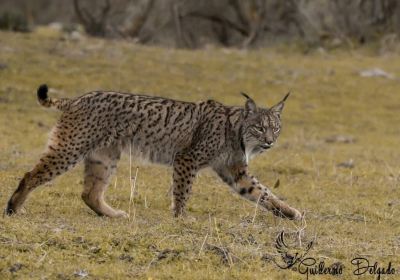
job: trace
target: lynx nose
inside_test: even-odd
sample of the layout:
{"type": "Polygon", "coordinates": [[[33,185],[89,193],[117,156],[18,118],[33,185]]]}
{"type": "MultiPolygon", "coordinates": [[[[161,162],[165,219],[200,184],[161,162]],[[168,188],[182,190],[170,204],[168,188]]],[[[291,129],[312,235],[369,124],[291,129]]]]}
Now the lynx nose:
{"type": "Polygon", "coordinates": [[[274,142],[272,141],[268,141],[268,140],[264,143],[269,146],[273,146],[274,144],[274,142]]]}

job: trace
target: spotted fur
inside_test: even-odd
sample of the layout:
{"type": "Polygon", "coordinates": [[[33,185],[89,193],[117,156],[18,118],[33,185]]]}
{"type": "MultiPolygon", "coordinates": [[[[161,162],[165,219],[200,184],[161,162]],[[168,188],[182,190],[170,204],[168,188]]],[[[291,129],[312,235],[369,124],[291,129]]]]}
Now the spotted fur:
{"type": "Polygon", "coordinates": [[[62,111],[61,117],[53,130],[45,153],[34,168],[25,174],[9,201],[5,213],[11,215],[19,210],[30,192],[40,185],[51,180],[67,171],[83,160],[85,165],[84,186],[82,198],[87,205],[98,214],[113,217],[127,216],[124,211],[112,209],[103,198],[110,178],[114,173],[122,151],[128,149],[134,156],[148,159],[148,161],[173,166],[172,202],[174,215],[179,216],[183,214],[197,172],[202,168],[211,167],[232,189],[245,198],[258,204],[278,216],[296,219],[301,217],[300,212],[278,199],[271,191],[248,172],[248,161],[254,156],[272,147],[279,136],[281,125],[281,113],[287,96],[276,105],[268,109],[259,108],[249,96],[243,94],[247,100],[244,107],[235,107],[227,106],[211,100],[197,103],[178,101],[165,98],[116,92],[95,91],[74,99],[53,99],[47,96],[47,86],[43,85],[38,89],[39,103],[46,107],[54,107],[62,111]]]}

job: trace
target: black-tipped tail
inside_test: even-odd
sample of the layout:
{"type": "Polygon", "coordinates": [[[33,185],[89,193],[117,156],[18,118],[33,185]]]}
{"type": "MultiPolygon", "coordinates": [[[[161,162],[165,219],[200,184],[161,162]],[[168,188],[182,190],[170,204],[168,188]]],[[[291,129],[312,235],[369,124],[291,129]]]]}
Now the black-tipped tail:
{"type": "Polygon", "coordinates": [[[37,91],[37,96],[39,100],[40,101],[44,101],[48,99],[48,94],[47,96],[48,90],[48,86],[46,84],[42,84],[41,87],[40,85],[37,91]]]}
{"type": "Polygon", "coordinates": [[[37,94],[38,102],[43,106],[49,108],[55,108],[61,111],[63,111],[67,110],[70,106],[71,101],[69,99],[65,98],[58,99],[56,98],[52,98],[48,96],[48,87],[45,83],[38,87],[37,94]]]}

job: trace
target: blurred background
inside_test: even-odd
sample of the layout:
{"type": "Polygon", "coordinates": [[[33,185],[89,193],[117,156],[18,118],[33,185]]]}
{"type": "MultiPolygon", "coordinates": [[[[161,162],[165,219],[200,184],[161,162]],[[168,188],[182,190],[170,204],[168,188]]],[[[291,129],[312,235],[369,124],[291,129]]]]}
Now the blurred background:
{"type": "MultiPolygon", "coordinates": [[[[243,106],[245,101],[239,91],[247,92],[261,107],[270,107],[291,91],[282,116],[283,128],[277,146],[250,162],[251,173],[289,204],[305,212],[305,220],[300,224],[276,218],[237,196],[210,170],[199,172],[188,207],[188,219],[176,220],[171,216],[169,192],[172,170],[156,166],[144,166],[125,155],[119,163],[118,171],[107,192],[107,201],[114,207],[131,213],[128,221],[99,218],[81,201],[83,165],[35,191],[25,205],[26,213],[12,218],[0,217],[0,279],[307,279],[294,270],[280,270],[274,261],[281,261],[275,247],[275,239],[282,230],[294,237],[292,244],[304,248],[311,239],[316,241],[308,256],[345,267],[342,279],[352,279],[352,258],[364,256],[384,267],[390,262],[398,268],[400,263],[400,97],[400,0],[185,0],[0,0],[0,208],[4,207],[24,173],[34,167],[43,151],[50,131],[60,117],[60,112],[44,108],[37,103],[36,90],[41,83],[49,84],[49,96],[57,98],[74,98],[92,90],[110,90],[153,95],[194,102],[212,99],[227,105],[243,106]],[[136,174],[137,189],[132,196],[132,174],[136,174]]],[[[314,275],[313,279],[333,279],[329,276],[314,275]]]]}
{"type": "Polygon", "coordinates": [[[247,1],[231,0],[206,0],[202,1],[190,0],[80,0],[62,1],[40,0],[0,0],[0,29],[28,32],[38,25],[49,25],[77,35],[80,25],[89,35],[110,38],[126,38],[144,44],[193,49],[200,48],[210,45],[245,48],[258,48],[286,42],[299,42],[307,48],[321,46],[328,48],[334,48],[345,45],[351,47],[368,43],[377,43],[384,47],[397,41],[400,30],[400,2],[396,0],[278,0],[251,0],[247,1]]]}

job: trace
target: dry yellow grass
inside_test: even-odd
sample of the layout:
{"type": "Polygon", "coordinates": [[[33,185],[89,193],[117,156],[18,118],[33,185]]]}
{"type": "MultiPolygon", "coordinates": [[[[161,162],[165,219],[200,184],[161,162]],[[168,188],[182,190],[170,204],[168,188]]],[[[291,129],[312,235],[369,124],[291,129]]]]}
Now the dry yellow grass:
{"type": "MultiPolygon", "coordinates": [[[[60,113],[37,106],[35,92],[38,85],[47,82],[53,90],[50,95],[58,97],[73,97],[98,88],[144,93],[191,101],[197,101],[211,98],[229,105],[239,105],[245,103],[239,91],[245,91],[264,107],[274,104],[290,89],[292,93],[283,114],[284,127],[277,147],[254,160],[249,168],[263,183],[272,186],[278,178],[282,184],[274,192],[306,213],[305,223],[300,224],[276,218],[234,195],[211,171],[205,170],[198,175],[189,205],[188,218],[181,220],[171,218],[169,193],[171,170],[158,166],[139,166],[130,220],[116,220],[98,217],[88,209],[80,199],[82,187],[82,166],[36,190],[25,205],[26,213],[12,217],[0,217],[0,279],[125,279],[129,277],[145,279],[307,279],[296,271],[279,269],[270,258],[281,261],[273,243],[281,230],[291,233],[301,232],[302,248],[310,239],[316,239],[309,255],[329,265],[338,262],[344,264],[343,279],[353,278],[352,258],[363,255],[385,267],[390,262],[400,272],[400,187],[399,155],[400,117],[400,79],[362,78],[357,74],[362,69],[379,67],[400,78],[400,55],[376,56],[371,50],[341,51],[303,55],[297,50],[284,48],[253,51],[214,49],[191,51],[145,47],[123,42],[86,39],[77,42],[61,39],[56,35],[2,33],[0,37],[0,62],[8,66],[0,71],[0,204],[3,208],[22,175],[34,165],[44,148],[49,131],[60,113]],[[354,143],[328,143],[325,139],[334,135],[352,136],[354,143]],[[354,162],[354,168],[337,167],[340,162],[354,162]]],[[[128,210],[131,189],[129,179],[130,170],[129,158],[125,156],[120,162],[117,176],[106,194],[111,205],[128,210]]],[[[334,277],[317,275],[309,279],[329,279],[334,277]]],[[[133,162],[132,175],[136,172],[137,163],[133,162]]],[[[365,279],[377,278],[368,274],[365,279]]],[[[397,275],[384,279],[396,279],[397,275]]]]}

